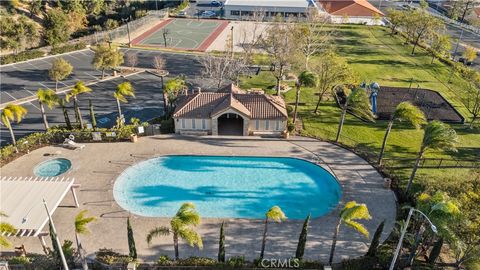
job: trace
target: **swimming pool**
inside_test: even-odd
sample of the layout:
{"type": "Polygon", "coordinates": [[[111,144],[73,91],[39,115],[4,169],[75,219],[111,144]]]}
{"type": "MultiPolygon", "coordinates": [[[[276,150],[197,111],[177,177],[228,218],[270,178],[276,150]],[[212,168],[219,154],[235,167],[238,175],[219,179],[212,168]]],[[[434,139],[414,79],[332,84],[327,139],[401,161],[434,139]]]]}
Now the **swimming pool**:
{"type": "Polygon", "coordinates": [[[341,195],[341,189],[335,178],[324,169],[312,163],[300,159],[279,157],[236,157],[214,156],[179,156],[158,157],[141,162],[126,169],[116,180],[113,192],[115,200],[123,208],[137,215],[152,217],[172,217],[183,202],[193,202],[203,217],[222,218],[263,218],[266,211],[274,205],[280,206],[289,219],[303,219],[309,212],[314,217],[325,215],[337,205],[341,195]]]}
{"type": "Polygon", "coordinates": [[[60,175],[64,173],[70,169],[72,164],[70,160],[63,158],[56,158],[41,163],[34,168],[34,174],[41,177],[52,177],[60,175]]]}

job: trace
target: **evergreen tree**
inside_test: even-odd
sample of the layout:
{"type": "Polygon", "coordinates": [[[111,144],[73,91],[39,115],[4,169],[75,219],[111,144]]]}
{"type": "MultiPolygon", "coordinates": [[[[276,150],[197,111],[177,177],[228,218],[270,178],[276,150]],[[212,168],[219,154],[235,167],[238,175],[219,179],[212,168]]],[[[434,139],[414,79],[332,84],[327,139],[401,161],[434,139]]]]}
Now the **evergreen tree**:
{"type": "Polygon", "coordinates": [[[129,255],[131,258],[135,259],[137,258],[137,254],[133,232],[130,221],[130,218],[127,218],[127,229],[128,241],[129,251],[129,255]]]}
{"type": "Polygon", "coordinates": [[[306,218],[304,222],[303,227],[301,233],[299,237],[298,245],[297,246],[295,258],[302,260],[303,258],[305,248],[307,239],[308,229],[309,222],[310,218],[311,215],[309,214],[306,218]]]}
{"type": "Polygon", "coordinates": [[[436,260],[439,256],[440,255],[443,244],[443,238],[440,238],[435,242],[433,247],[429,255],[428,259],[428,263],[430,264],[434,264],[436,260]]]}
{"type": "Polygon", "coordinates": [[[219,262],[225,262],[225,239],[224,226],[224,222],[222,222],[220,230],[219,248],[218,259],[219,262]]]}
{"type": "Polygon", "coordinates": [[[371,244],[367,253],[366,256],[374,257],[376,255],[377,249],[380,243],[380,238],[384,229],[385,221],[384,219],[379,225],[376,230],[373,237],[371,244]]]}
{"type": "Polygon", "coordinates": [[[93,130],[96,130],[97,125],[96,120],[96,119],[93,106],[91,99],[89,101],[89,106],[91,122],[93,130]]]}

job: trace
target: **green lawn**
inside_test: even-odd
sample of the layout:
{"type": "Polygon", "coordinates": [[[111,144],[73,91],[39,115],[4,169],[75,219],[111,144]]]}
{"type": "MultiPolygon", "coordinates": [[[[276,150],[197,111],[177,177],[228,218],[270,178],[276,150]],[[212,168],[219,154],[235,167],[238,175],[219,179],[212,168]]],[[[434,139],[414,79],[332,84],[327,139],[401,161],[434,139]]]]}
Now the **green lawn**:
{"type": "MultiPolygon", "coordinates": [[[[350,65],[363,81],[377,81],[380,85],[408,87],[413,78],[413,87],[428,88],[439,92],[468,119],[468,112],[461,102],[466,83],[462,78],[454,76],[452,84],[447,84],[450,68],[437,60],[431,65],[431,56],[419,47],[415,56],[410,55],[412,46],[403,44],[404,40],[398,37],[390,37],[389,29],[378,27],[343,25],[337,27],[337,33],[335,41],[337,52],[348,60],[350,65]]],[[[300,112],[304,125],[303,134],[333,141],[341,112],[333,100],[322,102],[319,114],[313,114],[317,98],[313,89],[302,89],[301,100],[307,104],[300,107],[300,112]]],[[[373,155],[378,153],[386,127],[387,122],[365,123],[351,115],[347,115],[341,142],[345,145],[367,150],[373,155]]],[[[413,158],[418,150],[422,139],[423,131],[410,128],[396,123],[389,138],[385,157],[413,158]]],[[[480,132],[479,128],[472,130],[461,125],[453,125],[459,136],[458,153],[428,152],[426,157],[448,157],[469,159],[480,158],[480,132]]],[[[423,169],[418,172],[418,183],[427,178],[451,179],[468,175],[468,169],[448,169],[443,170],[423,169]]],[[[257,87],[269,89],[276,83],[273,76],[267,72],[262,72],[257,76],[240,81],[243,88],[257,87]]],[[[411,170],[399,170],[392,172],[403,179],[407,178],[411,170]]],[[[288,103],[293,103],[296,91],[290,91],[284,95],[288,103]]]]}

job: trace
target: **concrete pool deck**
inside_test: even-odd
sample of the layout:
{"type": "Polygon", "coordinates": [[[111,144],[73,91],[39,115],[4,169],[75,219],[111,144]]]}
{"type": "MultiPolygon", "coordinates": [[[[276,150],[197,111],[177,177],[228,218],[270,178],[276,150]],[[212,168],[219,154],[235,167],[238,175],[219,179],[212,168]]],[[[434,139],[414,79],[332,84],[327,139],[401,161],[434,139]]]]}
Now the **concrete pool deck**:
{"type": "MultiPolygon", "coordinates": [[[[137,162],[156,156],[178,154],[252,156],[280,156],[301,158],[315,162],[334,173],[342,186],[343,196],[339,205],[333,212],[325,216],[313,219],[310,224],[305,255],[307,259],[327,261],[334,229],[339,211],[346,201],[354,200],[360,203],[366,203],[373,218],[363,222],[372,235],[381,221],[386,219],[383,240],[389,235],[394,226],[396,214],[396,202],[394,192],[383,187],[383,178],[371,165],[350,151],[326,142],[300,137],[293,137],[289,140],[252,137],[183,137],[172,135],[161,135],[141,138],[137,143],[124,142],[120,143],[90,143],[82,150],[73,151],[56,146],[49,146],[34,151],[8,164],[1,168],[1,176],[32,176],[35,165],[52,157],[43,155],[49,154],[70,159],[73,165],[71,170],[63,176],[75,177],[77,183],[82,185],[77,192],[80,202],[80,208],[74,208],[73,198],[67,195],[53,216],[61,241],[65,239],[74,240],[74,217],[79,211],[87,209],[91,215],[97,216],[98,220],[90,225],[91,234],[83,236],[82,242],[87,251],[91,255],[100,248],[109,248],[122,253],[128,254],[126,218],[130,214],[121,208],[114,200],[112,190],[115,180],[124,169],[137,162]]],[[[219,229],[221,221],[226,220],[226,253],[227,257],[244,255],[248,260],[259,256],[263,226],[262,220],[238,219],[222,219],[204,218],[198,229],[203,238],[204,246],[203,251],[189,246],[180,240],[180,257],[197,256],[217,257],[219,229]]],[[[171,236],[160,237],[153,240],[150,246],[146,245],[145,237],[149,230],[157,226],[168,226],[170,218],[148,218],[131,214],[131,218],[139,259],[145,261],[156,261],[163,253],[173,258],[173,246],[171,236]]],[[[303,220],[288,220],[280,224],[270,223],[265,258],[290,258],[294,255],[303,220]]],[[[371,239],[367,239],[349,228],[342,226],[337,244],[335,261],[363,255],[367,250],[371,239]]],[[[43,252],[38,238],[11,238],[15,246],[24,244],[28,252],[43,252]]],[[[267,211],[270,205],[259,211],[267,211]]],[[[48,226],[43,229],[48,232],[48,226]]]]}

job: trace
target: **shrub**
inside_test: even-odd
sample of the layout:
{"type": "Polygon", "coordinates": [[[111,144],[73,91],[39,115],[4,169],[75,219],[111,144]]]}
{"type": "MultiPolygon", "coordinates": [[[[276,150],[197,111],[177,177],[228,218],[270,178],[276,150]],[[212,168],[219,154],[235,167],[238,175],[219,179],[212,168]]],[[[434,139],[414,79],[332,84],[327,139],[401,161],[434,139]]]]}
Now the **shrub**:
{"type": "Polygon", "coordinates": [[[291,132],[295,131],[295,125],[292,120],[288,120],[287,125],[287,129],[290,133],[291,132]]]}
{"type": "Polygon", "coordinates": [[[342,261],[341,265],[343,270],[354,270],[375,269],[379,269],[377,263],[377,258],[364,256],[365,257],[354,258],[356,259],[346,260],[342,261]]]}
{"type": "Polygon", "coordinates": [[[162,120],[160,124],[161,124],[160,129],[162,133],[173,133],[174,131],[174,120],[173,118],[169,118],[171,119],[162,120]]]}
{"type": "Polygon", "coordinates": [[[133,261],[133,259],[126,255],[121,254],[113,251],[114,250],[103,248],[96,252],[96,260],[102,263],[110,265],[117,264],[126,264],[133,261]]]}
{"type": "Polygon", "coordinates": [[[231,257],[227,260],[226,264],[231,267],[236,268],[242,267],[246,264],[244,256],[233,256],[235,257],[231,257]]]}
{"type": "Polygon", "coordinates": [[[176,264],[182,266],[212,266],[217,264],[216,260],[210,258],[204,257],[198,257],[194,256],[184,259],[180,259],[176,261],[176,264]]]}
{"type": "Polygon", "coordinates": [[[11,54],[3,56],[0,58],[0,62],[2,65],[7,64],[19,62],[41,57],[42,57],[46,54],[44,52],[37,50],[31,50],[27,51],[21,52],[17,54],[11,54]]]}
{"type": "Polygon", "coordinates": [[[72,51],[81,50],[86,48],[86,44],[83,42],[79,42],[77,43],[72,44],[68,44],[61,46],[52,48],[50,52],[52,55],[70,52],[72,51]]]}
{"type": "Polygon", "coordinates": [[[161,266],[170,266],[174,265],[174,261],[166,255],[161,255],[157,261],[157,264],[161,266]]]}
{"type": "Polygon", "coordinates": [[[287,114],[290,115],[291,115],[292,111],[293,113],[294,107],[291,105],[287,105],[286,110],[287,110],[287,114]]]}
{"type": "Polygon", "coordinates": [[[8,259],[8,263],[11,265],[22,265],[29,264],[31,263],[29,258],[28,257],[20,256],[15,256],[17,257],[12,257],[8,259]]]}

